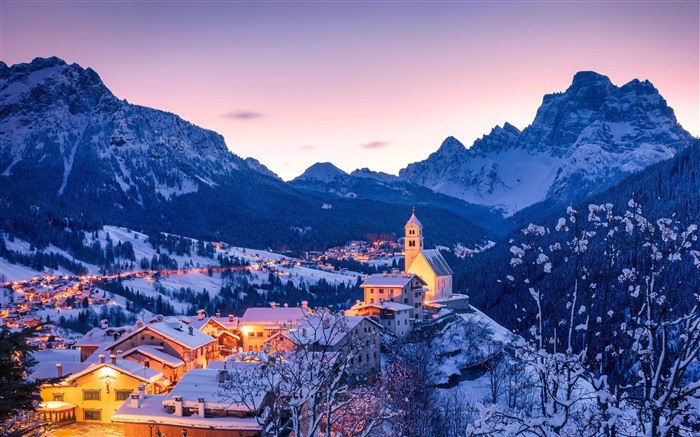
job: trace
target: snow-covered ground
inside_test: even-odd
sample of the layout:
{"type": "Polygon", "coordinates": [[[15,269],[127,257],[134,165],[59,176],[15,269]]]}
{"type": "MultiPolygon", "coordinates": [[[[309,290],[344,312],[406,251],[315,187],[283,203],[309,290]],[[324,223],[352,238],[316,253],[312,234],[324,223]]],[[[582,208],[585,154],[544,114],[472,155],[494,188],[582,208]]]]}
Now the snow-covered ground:
{"type": "MultiPolygon", "coordinates": [[[[194,251],[189,255],[167,254],[170,258],[175,260],[180,268],[218,267],[218,254],[228,257],[237,257],[247,261],[252,266],[249,270],[252,276],[248,279],[251,283],[261,285],[268,282],[269,270],[273,268],[284,284],[289,280],[298,287],[302,282],[308,286],[323,280],[334,285],[342,284],[354,285],[362,274],[350,271],[332,272],[297,265],[289,257],[269,251],[239,247],[231,247],[226,249],[216,249],[213,259],[201,256],[194,251]],[[291,262],[282,264],[286,259],[291,262]]],[[[200,272],[189,272],[184,274],[163,275],[157,280],[143,277],[123,280],[123,285],[148,296],[156,298],[160,295],[174,306],[176,312],[185,312],[189,305],[172,299],[172,293],[187,288],[197,292],[207,291],[211,297],[215,296],[226,283],[217,271],[210,275],[200,272]],[[159,289],[167,291],[163,295],[159,289]]],[[[115,247],[120,243],[131,243],[135,254],[134,270],[138,270],[139,261],[144,258],[150,260],[156,253],[144,234],[121,227],[105,226],[99,232],[85,232],[85,242],[92,245],[97,240],[104,249],[109,238],[115,247]]],[[[63,268],[54,270],[48,269],[40,271],[18,264],[12,264],[0,257],[0,273],[5,281],[12,282],[29,280],[40,275],[60,275],[75,276],[63,268]]],[[[38,310],[38,315],[44,319],[48,316],[53,320],[61,316],[75,317],[81,309],[47,309],[38,310]]],[[[16,238],[10,242],[5,236],[7,248],[24,254],[36,253],[29,243],[16,238]]],[[[71,255],[52,245],[42,251],[48,253],[54,252],[73,260],[71,255]]],[[[126,307],[126,301],[123,297],[110,294],[111,304],[126,307]]],[[[99,266],[82,262],[91,275],[99,275],[100,270],[99,266]]],[[[3,294],[0,293],[0,303],[4,304],[8,303],[10,290],[3,294]]],[[[91,307],[97,312],[101,311],[101,305],[91,307]]],[[[192,240],[196,246],[197,240],[192,240]]]]}

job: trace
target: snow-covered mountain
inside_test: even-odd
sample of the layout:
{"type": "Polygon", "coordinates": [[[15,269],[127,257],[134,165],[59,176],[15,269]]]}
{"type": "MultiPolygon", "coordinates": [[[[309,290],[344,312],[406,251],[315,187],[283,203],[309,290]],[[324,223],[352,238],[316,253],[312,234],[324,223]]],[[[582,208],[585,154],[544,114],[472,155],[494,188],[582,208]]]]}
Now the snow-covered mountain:
{"type": "MultiPolygon", "coordinates": [[[[377,232],[392,233],[401,229],[412,204],[422,204],[404,190],[399,188],[386,197],[387,190],[373,182],[371,201],[364,197],[330,195],[299,185],[285,183],[254,158],[243,159],[228,150],[221,135],[194,125],[173,114],[129,103],[116,97],[93,70],[53,57],[10,66],[0,63],[0,200],[3,212],[0,216],[0,229],[44,245],[57,238],[64,227],[88,229],[107,223],[123,226],[149,233],[163,231],[205,239],[230,242],[242,246],[317,249],[333,246],[377,232]]],[[[463,206],[465,202],[454,199],[460,206],[438,201],[425,206],[426,222],[434,222],[435,236],[443,243],[482,244],[487,238],[470,211],[463,206]],[[460,226],[458,232],[449,229],[456,223],[460,226]]],[[[307,175],[311,187],[345,173],[328,165],[322,165],[307,175]]],[[[435,196],[429,189],[411,184],[415,188],[435,196]]]]}
{"type": "Polygon", "coordinates": [[[316,163],[311,166],[301,175],[294,179],[296,181],[305,181],[307,182],[316,181],[328,183],[333,181],[337,178],[343,178],[348,174],[329,162],[319,162],[321,163],[316,163]]]}
{"type": "Polygon", "coordinates": [[[502,127],[497,127],[468,148],[451,136],[426,160],[409,165],[398,174],[402,180],[422,185],[436,191],[474,203],[496,207],[508,215],[540,201],[550,199],[557,203],[568,203],[605,189],[626,175],[673,156],[692,141],[693,137],[678,124],[673,111],[650,82],[634,80],[620,87],[613,85],[607,77],[594,72],[579,72],[574,76],[572,84],[565,92],[546,95],[532,124],[522,131],[507,123],[502,127]]]}
{"type": "Polygon", "coordinates": [[[271,172],[255,160],[243,160],[228,150],[221,135],[194,125],[173,114],[128,103],[115,97],[93,70],[52,57],[35,59],[31,63],[8,66],[0,61],[0,175],[24,179],[27,184],[39,184],[45,193],[69,197],[81,195],[90,185],[103,197],[134,197],[142,206],[144,197],[153,196],[166,201],[183,194],[195,192],[205,185],[211,187],[224,183],[233,175],[242,171],[253,171],[270,176],[271,172]],[[92,176],[92,183],[86,186],[84,176],[87,170],[92,176]]]}

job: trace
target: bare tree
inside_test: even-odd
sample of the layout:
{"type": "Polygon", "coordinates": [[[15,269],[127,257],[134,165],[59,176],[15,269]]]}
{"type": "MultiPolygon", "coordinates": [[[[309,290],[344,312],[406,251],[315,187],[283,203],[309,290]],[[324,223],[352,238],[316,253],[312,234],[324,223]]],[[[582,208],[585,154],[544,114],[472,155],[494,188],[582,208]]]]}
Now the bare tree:
{"type": "Polygon", "coordinates": [[[360,435],[367,434],[392,413],[379,401],[381,394],[363,388],[363,370],[360,357],[373,339],[352,332],[344,316],[322,309],[309,314],[299,325],[292,326],[263,352],[246,354],[239,358],[253,362],[239,367],[242,371],[233,370],[231,376],[221,389],[235,402],[246,403],[253,412],[259,408],[261,392],[265,393],[268,399],[258,417],[267,435],[280,435],[292,431],[296,436],[305,437],[324,435],[329,436],[339,427],[349,426],[352,421],[343,415],[355,413],[363,403],[379,406],[373,415],[358,416],[354,432],[360,435]]]}

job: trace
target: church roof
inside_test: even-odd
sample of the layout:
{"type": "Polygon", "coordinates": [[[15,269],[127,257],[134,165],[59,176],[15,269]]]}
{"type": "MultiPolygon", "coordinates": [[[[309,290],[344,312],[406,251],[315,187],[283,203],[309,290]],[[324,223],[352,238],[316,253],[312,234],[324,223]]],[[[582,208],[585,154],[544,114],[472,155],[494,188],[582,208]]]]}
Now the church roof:
{"type": "Polygon", "coordinates": [[[441,276],[452,275],[453,272],[446,261],[441,254],[439,250],[435,249],[430,249],[426,250],[422,250],[421,252],[432,269],[436,276],[441,276]]]}
{"type": "Polygon", "coordinates": [[[406,227],[412,224],[417,226],[422,229],[422,225],[415,215],[415,212],[413,212],[412,215],[408,221],[405,226],[406,227]]]}

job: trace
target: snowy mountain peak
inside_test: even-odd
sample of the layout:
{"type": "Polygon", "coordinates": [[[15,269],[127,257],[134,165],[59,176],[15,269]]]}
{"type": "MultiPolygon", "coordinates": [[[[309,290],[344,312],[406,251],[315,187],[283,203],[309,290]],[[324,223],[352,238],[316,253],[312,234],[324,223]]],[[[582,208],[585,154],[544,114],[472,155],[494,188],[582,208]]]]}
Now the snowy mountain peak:
{"type": "Polygon", "coordinates": [[[320,162],[312,165],[303,173],[293,180],[298,181],[312,181],[312,180],[324,182],[330,182],[339,177],[349,176],[348,174],[329,162],[320,162]]]}
{"type": "Polygon", "coordinates": [[[443,142],[439,148],[436,153],[437,156],[452,156],[462,154],[466,151],[466,147],[458,140],[452,136],[448,136],[443,142]]]}
{"type": "Polygon", "coordinates": [[[614,86],[608,77],[592,71],[577,72],[566,91],[545,95],[532,124],[522,131],[507,123],[502,128],[497,126],[487,135],[475,141],[471,148],[462,153],[457,140],[450,137],[427,160],[409,165],[398,173],[402,179],[425,186],[438,192],[471,202],[496,207],[508,215],[548,197],[564,204],[606,188],[625,175],[672,156],[691,142],[693,137],[678,125],[673,111],[650,82],[635,79],[620,87],[614,86]]]}
{"type": "Polygon", "coordinates": [[[226,183],[233,174],[243,170],[252,171],[270,176],[270,172],[258,163],[245,161],[228,150],[222,136],[215,132],[198,127],[171,113],[131,104],[114,96],[95,71],[53,57],[35,59],[31,62],[0,69],[0,175],[12,178],[28,187],[36,187],[47,200],[57,196],[78,201],[88,195],[101,199],[113,199],[114,208],[123,208],[127,198],[144,208],[148,198],[156,202],[198,191],[203,186],[212,187],[226,183]]]}

